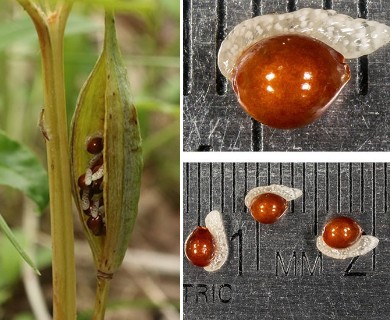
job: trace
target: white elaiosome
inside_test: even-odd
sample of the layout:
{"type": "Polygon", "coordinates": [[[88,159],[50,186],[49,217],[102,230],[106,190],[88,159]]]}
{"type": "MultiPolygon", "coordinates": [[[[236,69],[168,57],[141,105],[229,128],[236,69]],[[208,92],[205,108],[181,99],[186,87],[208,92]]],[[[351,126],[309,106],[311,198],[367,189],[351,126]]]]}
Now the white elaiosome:
{"type": "Polygon", "coordinates": [[[89,194],[88,190],[84,190],[82,191],[81,202],[81,209],[84,210],[88,210],[90,206],[89,194]]]}
{"type": "Polygon", "coordinates": [[[92,175],[92,181],[95,181],[103,177],[104,171],[104,167],[105,166],[101,165],[98,170],[94,173],[92,175]]]}
{"type": "Polygon", "coordinates": [[[218,65],[222,74],[230,80],[237,60],[242,55],[243,51],[255,43],[263,39],[285,34],[300,34],[312,37],[321,41],[340,53],[347,59],[355,58],[372,53],[390,41],[390,28],[384,24],[359,18],[355,19],[349,16],[342,14],[338,14],[333,10],[329,10],[305,8],[290,13],[278,14],[270,14],[256,17],[242,22],[233,29],[222,43],[218,55],[218,65]]]}
{"type": "Polygon", "coordinates": [[[245,204],[249,209],[251,205],[253,201],[253,200],[261,194],[267,193],[271,193],[276,194],[282,197],[288,201],[291,201],[296,199],[302,196],[302,191],[299,189],[288,187],[283,185],[279,185],[273,184],[274,185],[256,187],[250,190],[245,197],[245,204]]]}
{"type": "Polygon", "coordinates": [[[364,235],[355,243],[347,248],[339,249],[333,248],[327,245],[324,241],[322,236],[317,238],[317,249],[325,255],[335,259],[345,259],[363,255],[366,254],[375,248],[379,244],[379,239],[373,236],[368,235],[364,235]]]}
{"type": "Polygon", "coordinates": [[[98,216],[99,212],[99,200],[94,200],[92,205],[91,207],[91,211],[90,213],[93,218],[96,218],[98,216]]]}
{"type": "Polygon", "coordinates": [[[210,272],[215,271],[221,268],[227,260],[229,251],[227,239],[225,230],[221,214],[219,211],[214,210],[207,215],[205,219],[205,224],[210,232],[214,239],[215,245],[215,254],[213,258],[208,266],[204,267],[205,270],[210,272]]]}
{"type": "Polygon", "coordinates": [[[88,166],[89,168],[93,168],[98,161],[99,161],[102,156],[102,153],[99,153],[95,155],[90,159],[88,166]]]}
{"type": "Polygon", "coordinates": [[[84,177],[85,183],[86,187],[87,186],[91,185],[92,181],[92,170],[89,168],[87,168],[85,174],[85,179],[84,177]]]}

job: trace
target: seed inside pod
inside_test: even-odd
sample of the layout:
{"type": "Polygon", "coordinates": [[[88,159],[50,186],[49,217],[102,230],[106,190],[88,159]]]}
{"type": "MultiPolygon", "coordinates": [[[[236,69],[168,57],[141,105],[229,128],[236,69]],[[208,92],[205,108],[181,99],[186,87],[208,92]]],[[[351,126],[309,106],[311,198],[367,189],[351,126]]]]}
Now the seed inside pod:
{"type": "Polygon", "coordinates": [[[104,212],[103,199],[103,178],[104,172],[102,150],[103,152],[103,138],[96,136],[87,139],[86,148],[89,154],[95,154],[88,162],[89,166],[82,175],[79,176],[78,181],[79,192],[81,201],[80,200],[82,212],[89,217],[87,221],[87,226],[95,236],[101,236],[105,234],[104,212]]]}
{"type": "Polygon", "coordinates": [[[87,187],[86,183],[85,182],[85,173],[81,175],[80,176],[78,179],[78,185],[80,189],[86,189],[87,187]]]}
{"type": "Polygon", "coordinates": [[[324,228],[322,236],[317,238],[317,248],[325,255],[337,259],[344,259],[363,255],[374,249],[378,245],[379,241],[376,237],[367,235],[362,235],[363,231],[357,222],[352,218],[344,216],[337,216],[329,221],[324,228]]]}
{"type": "Polygon", "coordinates": [[[88,218],[87,223],[88,228],[90,229],[95,236],[101,236],[105,234],[105,227],[103,219],[101,215],[97,215],[96,217],[92,217],[92,216],[88,218]]]}
{"type": "Polygon", "coordinates": [[[233,87],[242,106],[254,119],[275,128],[290,129],[304,126],[316,120],[329,106],[350,78],[349,68],[344,62],[344,58],[356,58],[373,52],[390,41],[390,29],[386,25],[376,22],[353,18],[328,10],[304,8],[295,12],[260,16],[242,22],[233,29],[222,43],[218,55],[218,63],[221,73],[233,82],[233,87]]]}
{"type": "Polygon", "coordinates": [[[103,177],[101,177],[101,178],[92,182],[91,186],[91,190],[94,194],[98,194],[102,192],[104,190],[102,189],[103,183],[102,185],[103,181],[103,177]]]}
{"type": "Polygon", "coordinates": [[[89,139],[87,143],[87,151],[92,154],[98,154],[102,152],[103,148],[103,141],[102,137],[93,137],[89,139]]]}

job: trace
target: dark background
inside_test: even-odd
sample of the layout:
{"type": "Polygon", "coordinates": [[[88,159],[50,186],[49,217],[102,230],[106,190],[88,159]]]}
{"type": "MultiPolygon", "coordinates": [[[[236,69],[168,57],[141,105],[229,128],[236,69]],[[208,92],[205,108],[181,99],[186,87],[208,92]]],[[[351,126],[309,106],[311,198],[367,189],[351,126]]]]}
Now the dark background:
{"type": "Polygon", "coordinates": [[[190,163],[183,166],[184,185],[183,234],[185,239],[198,224],[203,225],[205,216],[212,210],[218,210],[222,212],[229,245],[229,258],[221,269],[213,273],[192,265],[184,257],[183,268],[183,305],[184,319],[378,319],[390,319],[389,261],[390,257],[389,243],[390,221],[388,209],[389,165],[381,163],[259,163],[190,163]],[[377,236],[380,241],[377,248],[365,255],[354,259],[336,260],[324,256],[316,249],[315,240],[321,233],[324,225],[331,216],[339,213],[354,216],[367,234],[377,236]],[[268,184],[282,184],[303,190],[303,196],[290,203],[289,211],[276,223],[269,225],[262,225],[254,221],[243,203],[246,192],[254,187],[268,184]]]}
{"type": "Polygon", "coordinates": [[[290,131],[278,130],[263,126],[249,117],[240,107],[229,82],[220,74],[216,64],[218,51],[222,41],[235,25],[254,16],[273,13],[282,13],[307,7],[316,8],[333,9],[340,13],[356,17],[366,18],[390,25],[390,2],[377,0],[314,1],[238,0],[203,0],[199,1],[185,0],[183,4],[184,30],[183,46],[184,50],[183,70],[184,110],[183,119],[184,151],[388,151],[390,146],[388,125],[390,118],[388,111],[388,102],[390,82],[390,68],[387,67],[390,60],[389,46],[383,47],[371,55],[348,61],[351,68],[351,79],[337,99],[321,119],[304,128],[290,131]]]}

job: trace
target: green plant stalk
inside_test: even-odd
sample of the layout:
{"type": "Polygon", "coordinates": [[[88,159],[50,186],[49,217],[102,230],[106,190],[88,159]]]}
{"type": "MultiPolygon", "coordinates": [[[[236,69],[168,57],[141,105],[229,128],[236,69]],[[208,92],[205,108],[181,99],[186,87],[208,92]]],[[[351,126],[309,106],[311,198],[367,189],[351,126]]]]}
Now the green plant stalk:
{"type": "Polygon", "coordinates": [[[97,283],[95,303],[93,318],[93,320],[104,320],[105,311],[110,287],[111,279],[106,277],[101,277],[98,275],[97,279],[97,283]]]}
{"type": "Polygon", "coordinates": [[[66,111],[63,52],[63,40],[66,21],[71,7],[69,3],[58,4],[56,10],[45,15],[35,4],[28,0],[18,0],[33,20],[39,37],[41,51],[44,83],[44,109],[41,120],[41,127],[46,138],[50,196],[51,230],[52,248],[53,296],[53,307],[54,319],[76,319],[76,287],[72,206],[70,170],[70,163],[66,111]]]}

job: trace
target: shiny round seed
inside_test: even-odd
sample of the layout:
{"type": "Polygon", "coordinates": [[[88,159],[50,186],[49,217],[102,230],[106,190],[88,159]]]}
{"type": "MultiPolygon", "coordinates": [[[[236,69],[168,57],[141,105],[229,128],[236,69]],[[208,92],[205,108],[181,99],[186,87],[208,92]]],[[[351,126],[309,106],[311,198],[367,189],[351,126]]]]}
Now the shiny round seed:
{"type": "Polygon", "coordinates": [[[290,129],[301,127],[310,124],[321,116],[350,78],[350,70],[342,55],[327,45],[313,38],[294,34],[289,34],[264,39],[249,47],[238,59],[232,81],[234,90],[243,109],[256,120],[264,124],[275,128],[290,129]]]}
{"type": "Polygon", "coordinates": [[[100,137],[94,137],[90,139],[89,140],[87,144],[87,151],[92,154],[96,154],[100,153],[103,149],[103,139],[100,137]]]}
{"type": "Polygon", "coordinates": [[[256,221],[266,224],[271,224],[278,220],[286,211],[288,207],[287,200],[279,195],[272,193],[263,193],[258,196],[253,200],[251,204],[250,209],[251,214],[256,221]]]}
{"type": "Polygon", "coordinates": [[[196,266],[203,267],[209,265],[214,256],[215,252],[215,245],[213,237],[208,229],[205,227],[198,226],[191,234],[188,238],[186,242],[185,249],[185,253],[189,261],[196,266]]]}
{"type": "Polygon", "coordinates": [[[325,225],[322,236],[325,243],[329,246],[333,248],[340,249],[349,247],[355,243],[359,240],[362,234],[362,230],[358,223],[350,217],[343,216],[339,216],[332,219],[325,225]]]}

